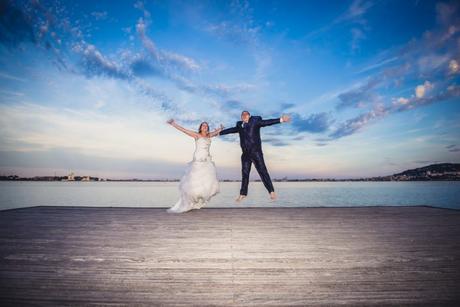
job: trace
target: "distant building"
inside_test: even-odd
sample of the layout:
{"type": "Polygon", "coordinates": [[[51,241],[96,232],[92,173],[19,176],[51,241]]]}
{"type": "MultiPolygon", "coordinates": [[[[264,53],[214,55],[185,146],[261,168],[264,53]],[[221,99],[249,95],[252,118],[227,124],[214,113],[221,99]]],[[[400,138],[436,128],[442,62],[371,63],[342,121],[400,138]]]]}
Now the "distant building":
{"type": "Polygon", "coordinates": [[[72,171],[67,177],[67,181],[75,181],[74,173],[72,171]]]}

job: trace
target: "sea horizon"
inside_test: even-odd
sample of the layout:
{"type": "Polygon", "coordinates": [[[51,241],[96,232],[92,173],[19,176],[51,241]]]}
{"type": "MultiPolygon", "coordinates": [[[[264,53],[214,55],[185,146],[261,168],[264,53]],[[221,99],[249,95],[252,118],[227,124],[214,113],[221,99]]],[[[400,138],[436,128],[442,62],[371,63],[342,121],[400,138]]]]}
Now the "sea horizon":
{"type": "MultiPolygon", "coordinates": [[[[376,206],[429,206],[443,208],[460,209],[460,181],[384,181],[380,182],[366,181],[274,182],[274,186],[279,198],[275,201],[270,200],[262,183],[258,181],[250,181],[248,197],[241,203],[236,203],[235,198],[239,194],[240,182],[219,182],[220,190],[218,194],[211,199],[205,207],[210,208],[267,207],[353,207],[376,206]]],[[[180,196],[179,182],[106,181],[102,182],[95,182],[35,181],[0,181],[0,210],[40,206],[79,206],[102,207],[137,207],[168,208],[176,203],[180,196]]]]}
{"type": "MultiPolygon", "coordinates": [[[[427,165],[413,169],[407,169],[401,172],[390,175],[376,176],[369,177],[363,176],[336,178],[338,177],[310,177],[306,176],[294,178],[288,178],[288,176],[278,177],[271,179],[276,182],[298,182],[321,181],[456,181],[460,180],[460,163],[445,163],[447,162],[427,165]]],[[[21,177],[17,175],[0,175],[0,181],[68,181],[72,182],[77,181],[134,181],[157,182],[173,182],[180,181],[180,178],[104,178],[96,176],[84,175],[75,175],[73,171],[64,176],[39,175],[31,177],[21,177]]],[[[241,179],[219,178],[220,181],[227,182],[241,182],[241,179]]],[[[261,182],[260,178],[250,178],[250,182],[261,182]]]]}

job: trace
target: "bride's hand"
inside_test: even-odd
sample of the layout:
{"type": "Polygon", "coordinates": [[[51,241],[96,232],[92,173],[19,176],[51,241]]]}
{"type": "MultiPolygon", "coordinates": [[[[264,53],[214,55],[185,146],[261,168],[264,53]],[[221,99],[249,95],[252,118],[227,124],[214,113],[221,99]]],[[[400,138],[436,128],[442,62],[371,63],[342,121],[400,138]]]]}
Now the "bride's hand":
{"type": "Polygon", "coordinates": [[[172,125],[174,123],[174,119],[169,119],[167,122],[167,123],[172,125]]]}

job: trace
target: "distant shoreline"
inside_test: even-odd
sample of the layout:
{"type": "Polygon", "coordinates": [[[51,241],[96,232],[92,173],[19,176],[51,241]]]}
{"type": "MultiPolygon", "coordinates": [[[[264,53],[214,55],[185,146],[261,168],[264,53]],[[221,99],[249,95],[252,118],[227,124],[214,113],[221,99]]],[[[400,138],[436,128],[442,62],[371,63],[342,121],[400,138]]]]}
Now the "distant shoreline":
{"type": "MultiPolygon", "coordinates": [[[[410,169],[396,174],[381,176],[339,179],[335,178],[312,178],[290,179],[286,176],[273,179],[274,182],[340,182],[373,181],[377,182],[390,181],[460,181],[460,163],[438,163],[414,169],[410,169]]],[[[17,175],[0,175],[0,181],[63,181],[72,182],[76,181],[89,182],[100,181],[129,182],[177,182],[181,179],[139,179],[135,178],[127,179],[117,179],[103,178],[86,175],[75,175],[72,171],[69,175],[65,176],[51,176],[20,177],[17,175]]],[[[241,180],[235,180],[225,179],[221,182],[241,182],[241,180]]],[[[261,181],[256,179],[255,182],[261,181]]]]}

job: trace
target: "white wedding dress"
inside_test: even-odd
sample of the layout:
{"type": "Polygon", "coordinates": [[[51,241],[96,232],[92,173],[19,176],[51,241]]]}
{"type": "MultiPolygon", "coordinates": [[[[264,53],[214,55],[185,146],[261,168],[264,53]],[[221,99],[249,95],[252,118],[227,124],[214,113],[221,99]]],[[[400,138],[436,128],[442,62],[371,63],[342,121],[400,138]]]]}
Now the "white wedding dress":
{"type": "Polygon", "coordinates": [[[216,168],[209,151],[211,143],[211,139],[206,137],[200,137],[195,140],[195,151],[193,156],[193,160],[188,163],[186,167],[185,172],[180,181],[179,188],[181,196],[177,203],[166,211],[170,213],[180,213],[195,209],[199,209],[205,205],[215,195],[219,192],[219,183],[217,177],[216,168]]]}

